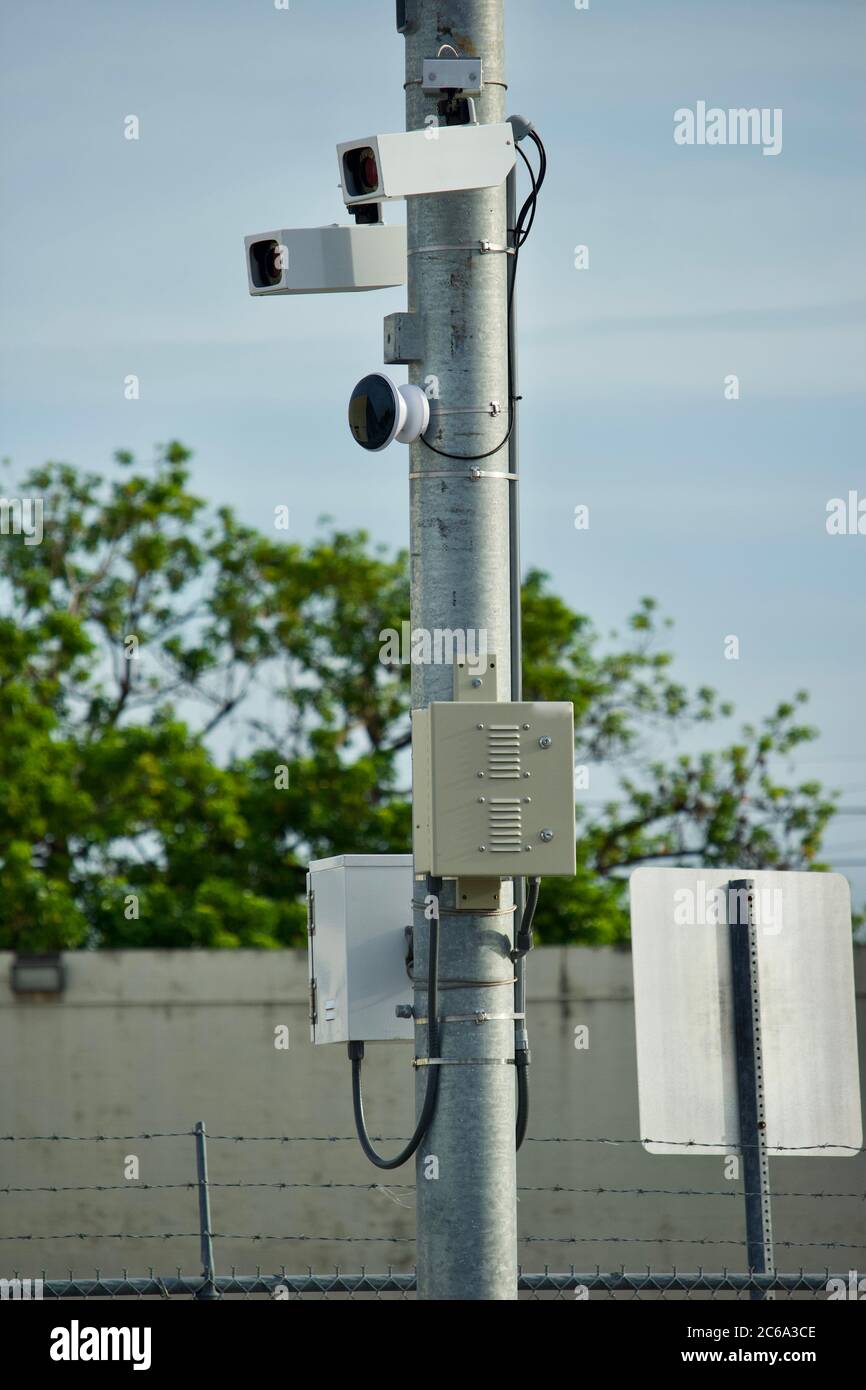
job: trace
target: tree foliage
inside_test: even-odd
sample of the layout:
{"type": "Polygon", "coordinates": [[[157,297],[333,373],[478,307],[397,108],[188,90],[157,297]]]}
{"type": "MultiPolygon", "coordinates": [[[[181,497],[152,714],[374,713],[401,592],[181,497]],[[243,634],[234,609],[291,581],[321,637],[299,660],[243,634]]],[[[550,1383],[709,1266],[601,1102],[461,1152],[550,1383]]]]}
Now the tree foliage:
{"type": "MultiPolygon", "coordinates": [[[[20,950],[105,946],[276,947],[304,940],[304,869],[308,859],[341,852],[405,852],[410,848],[408,668],[382,664],[380,633],[409,617],[407,556],[371,544],[365,533],[334,530],[304,545],[244,527],[229,508],[212,509],[189,490],[188,452],[173,442],[145,469],[123,452],[110,478],[51,463],[22,479],[17,493],[44,501],[44,538],[38,546],[17,535],[0,536],[0,944],[20,950]]],[[[524,585],[525,698],[574,701],[578,766],[616,772],[618,793],[601,805],[579,792],[576,878],[546,881],[537,921],[541,940],[615,942],[628,938],[623,884],[629,867],[647,862],[819,868],[820,841],[835,804],[816,782],[780,782],[778,769],[814,731],[802,722],[803,691],[718,752],[681,751],[692,730],[732,714],[708,687],[689,692],[673,678],[671,654],[659,646],[666,627],[651,599],[642,600],[624,635],[603,641],[588,618],[572,611],[537,570],[524,585]]]]}

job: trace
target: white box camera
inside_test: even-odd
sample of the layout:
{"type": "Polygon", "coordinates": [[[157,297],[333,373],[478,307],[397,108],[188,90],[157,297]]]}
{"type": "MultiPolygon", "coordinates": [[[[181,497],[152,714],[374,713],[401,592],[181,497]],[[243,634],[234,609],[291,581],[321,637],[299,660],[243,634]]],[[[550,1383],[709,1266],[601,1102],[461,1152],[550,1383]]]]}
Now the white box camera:
{"type": "Polygon", "coordinates": [[[362,291],[401,286],[407,279],[406,227],[373,223],[278,230],[244,237],[249,293],[254,296],[278,294],[299,294],[362,291]]]}
{"type": "Polygon", "coordinates": [[[479,125],[431,126],[422,130],[378,135],[339,144],[337,150],[344,203],[349,207],[393,199],[496,186],[504,182],[516,160],[514,134],[509,122],[479,125]]]}
{"type": "MultiPolygon", "coordinates": [[[[413,1019],[396,1017],[396,1006],[412,1002],[412,987],[407,971],[408,942],[405,929],[412,924],[412,900],[415,887],[412,855],[359,855],[338,855],[310,863],[308,874],[308,945],[311,1039],[315,1044],[355,1041],[412,1041],[414,1033],[413,1019]]],[[[424,895],[423,883],[418,890],[419,901],[424,895]]]]}

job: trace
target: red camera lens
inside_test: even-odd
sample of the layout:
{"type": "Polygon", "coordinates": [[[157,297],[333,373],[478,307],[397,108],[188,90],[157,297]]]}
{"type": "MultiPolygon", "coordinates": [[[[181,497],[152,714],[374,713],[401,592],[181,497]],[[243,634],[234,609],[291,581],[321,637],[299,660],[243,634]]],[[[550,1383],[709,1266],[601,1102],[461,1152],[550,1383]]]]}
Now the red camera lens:
{"type": "Polygon", "coordinates": [[[366,146],[346,151],[343,162],[346,188],[351,197],[360,197],[376,192],[380,183],[377,159],[373,148],[366,146]]]}
{"type": "Polygon", "coordinates": [[[366,186],[366,191],[372,191],[378,187],[379,180],[377,164],[374,156],[372,152],[362,159],[361,169],[363,182],[366,186]]]}

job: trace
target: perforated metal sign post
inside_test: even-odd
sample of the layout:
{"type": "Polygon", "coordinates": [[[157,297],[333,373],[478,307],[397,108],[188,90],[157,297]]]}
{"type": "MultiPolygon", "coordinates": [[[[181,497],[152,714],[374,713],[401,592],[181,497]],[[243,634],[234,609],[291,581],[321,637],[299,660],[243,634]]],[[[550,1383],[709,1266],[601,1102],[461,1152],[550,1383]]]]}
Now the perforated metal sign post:
{"type": "MultiPolygon", "coordinates": [[[[730,944],[737,1082],[737,1096],[742,1150],[748,1268],[757,1273],[773,1273],[775,1268],[773,1245],[769,1164],[766,1134],[766,1107],[763,1062],[763,1046],[758,971],[758,929],[755,922],[755,885],[752,879],[734,879],[729,882],[726,900],[730,944]]],[[[774,1295],[752,1292],[752,1301],[774,1295]]]]}

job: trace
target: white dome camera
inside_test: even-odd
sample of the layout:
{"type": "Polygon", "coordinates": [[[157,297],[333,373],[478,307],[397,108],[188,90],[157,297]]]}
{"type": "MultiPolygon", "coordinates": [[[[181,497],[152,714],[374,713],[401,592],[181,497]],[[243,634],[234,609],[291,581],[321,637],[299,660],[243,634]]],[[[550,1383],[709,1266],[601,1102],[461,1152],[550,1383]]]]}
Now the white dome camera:
{"type": "Polygon", "coordinates": [[[375,373],[364,377],[355,387],[350,398],[348,416],[351,433],[357,442],[367,450],[377,452],[382,450],[395,440],[407,444],[414,442],[426,431],[430,420],[429,400],[422,389],[414,385],[402,385],[398,387],[385,374],[375,373]]]}

